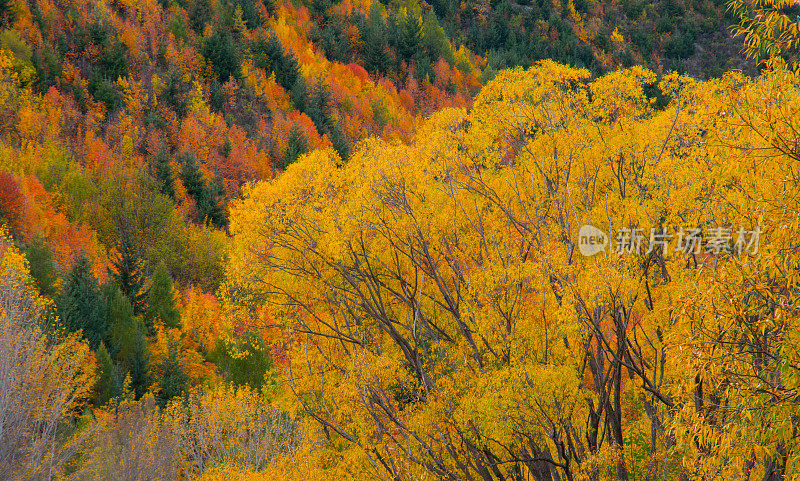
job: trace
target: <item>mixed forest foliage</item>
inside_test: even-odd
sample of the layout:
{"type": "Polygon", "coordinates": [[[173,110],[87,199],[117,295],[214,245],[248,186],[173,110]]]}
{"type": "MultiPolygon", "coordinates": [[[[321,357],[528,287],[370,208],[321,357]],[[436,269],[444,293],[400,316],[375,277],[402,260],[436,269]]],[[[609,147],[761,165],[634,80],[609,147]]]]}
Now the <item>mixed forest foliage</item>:
{"type": "Polygon", "coordinates": [[[421,480],[790,479],[800,475],[800,320],[798,316],[800,111],[800,11],[791,0],[528,1],[214,0],[0,0],[0,471],[12,480],[341,479],[421,480]],[[610,246],[595,257],[581,255],[580,226],[593,225],[610,234],[610,246]],[[686,244],[685,229],[717,242],[686,244]]]}

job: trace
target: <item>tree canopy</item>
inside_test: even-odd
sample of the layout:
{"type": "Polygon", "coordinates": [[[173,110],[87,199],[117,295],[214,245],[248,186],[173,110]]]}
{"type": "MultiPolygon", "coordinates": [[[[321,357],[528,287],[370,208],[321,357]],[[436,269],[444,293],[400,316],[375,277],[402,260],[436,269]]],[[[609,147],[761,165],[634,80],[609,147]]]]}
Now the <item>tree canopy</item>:
{"type": "Polygon", "coordinates": [[[797,253],[799,192],[795,180],[797,125],[800,114],[799,78],[782,69],[752,80],[733,73],[707,83],[672,74],[660,80],[645,68],[631,68],[593,79],[589,72],[545,61],[531,68],[503,71],[478,94],[472,109],[445,109],[429,119],[409,146],[376,139],[363,143],[344,166],[334,151],[317,151],[299,158],[280,178],[255,185],[232,207],[229,288],[240,304],[269,302],[290,339],[285,378],[295,395],[294,407],[324,430],[331,444],[344,446],[341,469],[354,469],[373,479],[525,479],[628,479],[635,478],[748,479],[793,471],[800,452],[796,449],[798,380],[797,253]],[[580,226],[595,225],[612,239],[602,255],[580,255],[580,226]],[[690,228],[703,235],[702,243],[689,243],[690,228]],[[653,90],[670,100],[661,108],[653,90]]]}

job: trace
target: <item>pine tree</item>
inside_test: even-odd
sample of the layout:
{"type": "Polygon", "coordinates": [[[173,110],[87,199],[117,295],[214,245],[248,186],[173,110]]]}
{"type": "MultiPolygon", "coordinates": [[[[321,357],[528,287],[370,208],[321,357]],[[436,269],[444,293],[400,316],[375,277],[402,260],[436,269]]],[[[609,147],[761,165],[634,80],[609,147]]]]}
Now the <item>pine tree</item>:
{"type": "Polygon", "coordinates": [[[423,16],[422,25],[422,44],[430,62],[434,62],[442,57],[452,64],[454,59],[448,43],[447,37],[434,12],[430,11],[423,16]]]}
{"type": "Polygon", "coordinates": [[[383,16],[380,2],[373,2],[367,22],[363,31],[364,44],[363,51],[365,69],[371,72],[376,72],[383,75],[387,73],[389,66],[389,62],[386,53],[388,47],[386,25],[383,16]]]}
{"type": "Polygon", "coordinates": [[[65,286],[57,302],[58,314],[70,331],[82,330],[84,338],[88,340],[91,347],[97,349],[107,330],[105,301],[102,295],[90,261],[85,254],[80,254],[77,259],[66,280],[65,286]]]}
{"type": "Polygon", "coordinates": [[[307,84],[300,76],[294,84],[290,92],[293,105],[298,110],[302,112],[306,111],[310,102],[307,84]]]}
{"type": "Polygon", "coordinates": [[[173,281],[165,264],[162,260],[156,268],[151,279],[151,286],[149,290],[149,300],[148,307],[145,318],[148,329],[152,332],[156,320],[160,320],[165,326],[172,328],[178,328],[180,325],[180,317],[175,305],[175,294],[173,290],[173,281]]]}
{"type": "Polygon", "coordinates": [[[290,132],[287,144],[287,148],[284,154],[283,161],[283,167],[285,168],[296,160],[300,156],[308,151],[308,146],[307,141],[302,131],[296,123],[290,132]]]}
{"type": "Polygon", "coordinates": [[[333,127],[330,132],[330,137],[332,145],[334,149],[339,154],[340,158],[344,161],[348,158],[350,151],[350,147],[347,141],[341,128],[340,124],[336,123],[333,127]]]}
{"type": "Polygon", "coordinates": [[[422,21],[419,10],[419,6],[408,2],[401,12],[398,22],[399,35],[397,49],[401,57],[405,59],[410,59],[419,50],[423,36],[422,21]]]}
{"type": "Polygon", "coordinates": [[[53,260],[53,255],[51,250],[44,240],[39,236],[35,236],[25,253],[29,263],[30,273],[41,295],[52,298],[56,293],[56,284],[58,277],[53,260]]]}
{"type": "Polygon", "coordinates": [[[214,32],[203,44],[203,56],[210,61],[214,71],[222,84],[232,77],[237,78],[241,77],[241,66],[239,53],[232,34],[218,27],[214,32]]]}
{"type": "Polygon", "coordinates": [[[167,355],[164,359],[157,367],[157,371],[160,375],[159,387],[160,387],[157,398],[162,407],[170,399],[176,396],[180,396],[187,388],[189,384],[189,376],[184,372],[179,359],[179,348],[176,341],[170,336],[168,340],[168,351],[167,355]]]}
{"type": "Polygon", "coordinates": [[[95,390],[93,400],[93,404],[98,407],[106,405],[110,399],[120,394],[120,380],[118,374],[104,343],[101,342],[96,354],[99,371],[99,377],[95,386],[95,390]]]}
{"type": "Polygon", "coordinates": [[[136,335],[133,347],[133,351],[128,368],[128,372],[131,380],[131,386],[134,391],[136,400],[140,398],[145,394],[151,383],[151,379],[149,371],[150,365],[150,353],[143,330],[139,330],[136,335]]]}
{"type": "Polygon", "coordinates": [[[193,153],[188,153],[183,156],[181,175],[181,180],[188,193],[195,201],[197,208],[198,221],[203,223],[207,221],[211,222],[215,227],[223,227],[226,223],[224,212],[218,200],[224,196],[224,188],[220,179],[216,178],[210,185],[207,184],[200,170],[193,153]]]}
{"type": "Polygon", "coordinates": [[[142,320],[133,314],[133,309],[128,300],[117,286],[109,284],[104,290],[106,294],[108,308],[107,309],[108,322],[110,326],[104,344],[109,346],[110,355],[116,363],[117,369],[121,376],[128,375],[130,379],[130,386],[133,390],[137,399],[146,392],[150,384],[149,367],[150,355],[145,336],[145,330],[142,320]]]}
{"type": "Polygon", "coordinates": [[[224,184],[222,178],[217,175],[213,179],[207,186],[203,194],[198,201],[198,207],[201,213],[203,220],[211,223],[214,227],[221,228],[225,226],[227,222],[222,204],[222,200],[224,199],[226,194],[224,184]]]}
{"type": "Polygon", "coordinates": [[[128,299],[133,309],[134,316],[144,312],[146,296],[144,269],[144,262],[141,257],[132,232],[127,223],[123,221],[118,228],[119,236],[116,247],[111,257],[112,268],[108,269],[109,275],[120,290],[128,299]]]}
{"type": "Polygon", "coordinates": [[[317,83],[312,87],[309,99],[309,104],[305,111],[311,119],[321,134],[330,133],[335,124],[331,110],[331,95],[323,83],[317,83]]]}
{"type": "Polygon", "coordinates": [[[167,148],[163,145],[156,154],[150,160],[150,172],[156,182],[156,186],[161,193],[173,199],[175,198],[174,181],[174,176],[171,164],[170,156],[167,148]]]}
{"type": "Polygon", "coordinates": [[[205,24],[211,20],[213,16],[213,3],[209,0],[197,0],[190,2],[187,11],[192,29],[198,34],[202,34],[205,24]]]}
{"type": "Polygon", "coordinates": [[[189,195],[196,200],[202,193],[205,188],[205,181],[197,163],[195,155],[191,152],[187,152],[181,156],[181,168],[180,177],[183,185],[189,195]]]}
{"type": "Polygon", "coordinates": [[[233,0],[232,5],[240,8],[242,13],[242,18],[246,23],[247,29],[255,29],[264,24],[264,19],[261,12],[261,0],[233,0]]]}
{"type": "MultiPolygon", "coordinates": [[[[342,159],[346,159],[349,154],[349,148],[341,128],[334,118],[332,110],[332,102],[331,95],[327,87],[322,83],[317,83],[312,89],[309,97],[308,104],[305,111],[314,123],[318,131],[322,134],[328,134],[334,148],[342,159]]],[[[292,136],[295,132],[290,133],[289,146],[284,161],[284,165],[288,165],[287,160],[295,160],[302,152],[298,153],[298,149],[293,148],[292,141],[297,139],[293,139],[292,136]]],[[[296,147],[303,147],[299,143],[296,147]]]]}
{"type": "Polygon", "coordinates": [[[272,61],[273,71],[279,84],[288,90],[292,89],[297,81],[301,78],[299,64],[294,55],[290,52],[288,53],[284,50],[277,37],[273,36],[268,40],[267,47],[267,51],[272,61]]]}

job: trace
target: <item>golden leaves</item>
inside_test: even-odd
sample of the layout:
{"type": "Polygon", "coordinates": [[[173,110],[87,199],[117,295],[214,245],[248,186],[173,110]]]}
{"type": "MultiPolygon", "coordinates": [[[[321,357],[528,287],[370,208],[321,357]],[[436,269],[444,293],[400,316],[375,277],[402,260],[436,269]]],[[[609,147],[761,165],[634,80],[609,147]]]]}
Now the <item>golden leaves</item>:
{"type": "Polygon", "coordinates": [[[4,401],[0,409],[0,416],[3,420],[3,429],[0,437],[0,470],[13,476],[28,476],[34,478],[58,472],[71,454],[70,442],[76,442],[87,433],[79,433],[57,440],[55,433],[62,428],[65,421],[84,405],[94,386],[95,372],[93,355],[78,333],[62,336],[44,330],[45,310],[52,301],[39,297],[29,274],[26,258],[13,247],[4,228],[0,227],[0,367],[0,390],[4,395],[4,401]]]}
{"type": "MultiPolygon", "coordinates": [[[[639,67],[590,80],[588,72],[544,62],[531,69],[503,72],[481,92],[472,110],[446,109],[432,116],[410,146],[373,139],[362,142],[344,166],[331,150],[306,155],[271,182],[253,185],[232,211],[233,253],[228,271],[231,300],[273,303],[276,320],[292,331],[286,381],[298,397],[289,404],[324,425],[341,469],[383,474],[375,452],[396,464],[391,476],[410,477],[428,463],[449,474],[468,462],[481,463],[468,449],[486,449],[506,470],[521,461],[508,453],[523,443],[528,456],[555,451],[559,443],[581,443],[582,454],[562,452],[560,460],[589,477],[618,468],[634,450],[624,436],[656,428],[645,452],[677,449],[690,460],[686,472],[726,463],[734,473],[749,453],[736,436],[761,436],[772,449],[785,439],[787,412],[773,398],[778,390],[748,382],[754,363],[734,349],[765,335],[791,359],[796,359],[795,285],[799,200],[788,140],[797,127],[795,78],[783,71],[752,81],[736,75],[703,83],[672,74],[661,81],[662,93],[673,96],[667,107],[654,102],[655,74],[639,67]],[[607,230],[722,226],[732,224],[754,229],[761,218],[768,224],[759,257],[664,251],[616,252],[613,246],[592,259],[579,256],[574,236],[583,223],[607,230]],[[713,415],[708,392],[739,407],[750,397],[759,400],[756,409],[713,415]],[[692,438],[723,447],[716,458],[690,446],[692,438]],[[695,405],[698,378],[704,383],[703,408],[695,405]],[[615,434],[599,439],[598,428],[615,434]]],[[[648,457],[630,464],[630,469],[670,469],[670,455],[648,457]]],[[[799,376],[783,366],[778,379],[794,394],[799,376]]]]}

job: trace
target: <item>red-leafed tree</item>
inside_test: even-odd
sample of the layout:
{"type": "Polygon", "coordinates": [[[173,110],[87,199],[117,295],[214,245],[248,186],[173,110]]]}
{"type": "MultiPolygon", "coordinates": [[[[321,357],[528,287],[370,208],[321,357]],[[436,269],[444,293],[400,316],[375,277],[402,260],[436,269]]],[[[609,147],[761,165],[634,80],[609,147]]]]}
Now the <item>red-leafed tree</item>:
{"type": "Polygon", "coordinates": [[[23,197],[18,182],[14,176],[5,172],[0,172],[0,218],[8,224],[10,228],[15,229],[19,227],[20,214],[23,204],[23,197]]]}

